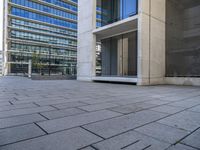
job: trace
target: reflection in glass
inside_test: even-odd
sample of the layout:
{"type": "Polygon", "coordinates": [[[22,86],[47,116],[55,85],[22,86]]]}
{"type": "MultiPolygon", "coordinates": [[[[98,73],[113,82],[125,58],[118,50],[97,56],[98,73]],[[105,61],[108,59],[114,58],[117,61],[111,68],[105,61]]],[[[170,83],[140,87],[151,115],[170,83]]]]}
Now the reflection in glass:
{"type": "MultiPolygon", "coordinates": [[[[99,14],[98,13],[101,12],[101,26],[102,26],[118,21],[129,17],[137,14],[137,6],[138,4],[137,0],[97,0],[97,12],[98,16],[99,14]]],[[[98,17],[98,19],[100,19],[99,15],[98,17]]],[[[97,25],[99,26],[99,22],[97,25]]]]}

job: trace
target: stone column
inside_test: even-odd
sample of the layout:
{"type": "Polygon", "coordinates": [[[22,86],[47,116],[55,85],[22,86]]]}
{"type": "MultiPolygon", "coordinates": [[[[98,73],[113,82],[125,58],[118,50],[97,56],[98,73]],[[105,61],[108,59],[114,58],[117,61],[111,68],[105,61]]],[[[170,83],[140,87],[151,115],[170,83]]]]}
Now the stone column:
{"type": "Polygon", "coordinates": [[[8,35],[8,8],[9,10],[8,5],[8,0],[4,0],[3,3],[4,1],[3,7],[4,5],[3,12],[3,73],[4,75],[8,75],[10,72],[10,65],[8,63],[8,41],[7,43],[8,35]]]}
{"type": "Polygon", "coordinates": [[[138,85],[143,85],[162,84],[164,83],[165,71],[165,16],[166,0],[139,0],[138,25],[138,85]]]}
{"type": "Polygon", "coordinates": [[[95,75],[95,60],[96,54],[95,56],[96,50],[96,38],[94,34],[93,36],[93,31],[96,27],[96,0],[79,0],[78,3],[78,45],[77,64],[77,79],[80,80],[87,81],[91,81],[93,76],[95,75]]]}
{"type": "Polygon", "coordinates": [[[28,67],[28,77],[31,78],[32,72],[32,62],[33,61],[29,60],[28,67]]]}

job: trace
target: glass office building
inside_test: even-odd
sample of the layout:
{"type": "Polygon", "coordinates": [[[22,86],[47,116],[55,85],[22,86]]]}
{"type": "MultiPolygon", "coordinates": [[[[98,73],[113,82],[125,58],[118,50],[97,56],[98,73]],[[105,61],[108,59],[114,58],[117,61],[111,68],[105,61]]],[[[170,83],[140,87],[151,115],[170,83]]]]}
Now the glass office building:
{"type": "Polygon", "coordinates": [[[6,73],[4,74],[15,74],[15,75],[28,73],[28,69],[31,60],[32,74],[69,75],[75,75],[76,73],[77,42],[77,0],[10,0],[5,0],[5,21],[4,26],[6,29],[6,41],[4,46],[6,59],[6,73]]]}

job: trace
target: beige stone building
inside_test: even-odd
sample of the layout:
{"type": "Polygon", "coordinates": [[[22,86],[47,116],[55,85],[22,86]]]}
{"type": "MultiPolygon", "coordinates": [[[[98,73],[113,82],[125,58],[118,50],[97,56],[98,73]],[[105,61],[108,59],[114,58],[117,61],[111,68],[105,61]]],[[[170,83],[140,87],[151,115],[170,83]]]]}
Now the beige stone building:
{"type": "Polygon", "coordinates": [[[91,81],[111,81],[135,83],[138,85],[171,84],[200,85],[200,15],[200,0],[79,0],[78,5],[79,10],[78,15],[78,71],[77,76],[78,80],[91,81]]]}

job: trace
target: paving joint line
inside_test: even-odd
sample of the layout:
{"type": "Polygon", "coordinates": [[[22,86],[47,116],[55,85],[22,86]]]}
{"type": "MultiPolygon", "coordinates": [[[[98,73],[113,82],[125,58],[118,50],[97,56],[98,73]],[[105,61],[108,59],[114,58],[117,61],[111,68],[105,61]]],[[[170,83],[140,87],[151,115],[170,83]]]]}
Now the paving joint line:
{"type": "Polygon", "coordinates": [[[48,106],[55,108],[57,110],[62,110],[56,107],[57,106],[50,105],[48,106]]]}
{"type": "Polygon", "coordinates": [[[50,119],[42,114],[40,113],[42,112],[38,113],[38,114],[48,120],[43,120],[45,121],[50,120],[50,119]]]}
{"type": "Polygon", "coordinates": [[[82,126],[79,127],[97,136],[103,139],[104,140],[105,140],[107,139],[103,137],[87,129],[82,126]]]}
{"type": "Polygon", "coordinates": [[[50,134],[46,131],[36,123],[34,123],[37,127],[41,129],[46,135],[50,134]]]}

